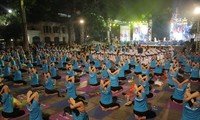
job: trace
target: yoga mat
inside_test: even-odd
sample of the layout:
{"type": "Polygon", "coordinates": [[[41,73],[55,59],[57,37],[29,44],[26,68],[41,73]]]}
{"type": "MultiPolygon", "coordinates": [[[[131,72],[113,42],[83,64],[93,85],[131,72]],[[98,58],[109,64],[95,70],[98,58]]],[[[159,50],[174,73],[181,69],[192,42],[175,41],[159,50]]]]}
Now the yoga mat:
{"type": "Polygon", "coordinates": [[[103,120],[103,118],[107,116],[113,112],[114,111],[102,111],[101,107],[98,105],[98,106],[89,111],[88,114],[89,116],[94,118],[98,120],[103,120]]]}
{"type": "Polygon", "coordinates": [[[80,77],[80,82],[87,81],[89,79],[87,75],[83,75],[85,76],[80,77]]]}
{"type": "Polygon", "coordinates": [[[164,85],[166,86],[163,86],[163,91],[172,92],[174,92],[174,89],[170,89],[168,85],[164,85]]]}
{"type": "Polygon", "coordinates": [[[166,106],[166,108],[170,109],[179,110],[177,111],[182,111],[183,107],[182,105],[179,105],[170,100],[170,102],[169,100],[166,106]]]}
{"type": "MultiPolygon", "coordinates": [[[[152,109],[152,111],[156,113],[156,116],[159,116],[158,115],[162,110],[163,108],[159,106],[153,106],[152,109]]],[[[136,120],[133,113],[132,113],[130,117],[131,118],[126,119],[129,120],[136,120]]],[[[155,120],[156,117],[155,118],[147,119],[150,120],[155,120]]]]}
{"type": "Polygon", "coordinates": [[[123,90],[119,92],[113,94],[113,96],[117,96],[122,95],[122,93],[130,89],[130,86],[127,86],[123,85],[122,88],[123,86],[123,90]]]}
{"type": "MultiPolygon", "coordinates": [[[[22,116],[15,118],[10,119],[12,120],[19,120],[24,117],[30,114],[29,113],[29,112],[26,107],[25,107],[21,109],[25,111],[25,114],[22,116]]],[[[42,109],[43,110],[49,108],[51,106],[41,103],[42,109]]]]}
{"type": "Polygon", "coordinates": [[[70,116],[67,112],[64,117],[63,115],[63,112],[61,112],[50,116],[50,118],[48,119],[53,120],[73,120],[72,116],[70,116]]]}
{"type": "Polygon", "coordinates": [[[64,110],[65,107],[69,106],[69,104],[67,100],[67,99],[60,101],[53,104],[50,106],[58,109],[64,110]]]}
{"type": "Polygon", "coordinates": [[[82,88],[78,88],[77,90],[85,92],[89,92],[94,90],[99,89],[99,86],[93,86],[87,85],[87,86],[82,88]]]}

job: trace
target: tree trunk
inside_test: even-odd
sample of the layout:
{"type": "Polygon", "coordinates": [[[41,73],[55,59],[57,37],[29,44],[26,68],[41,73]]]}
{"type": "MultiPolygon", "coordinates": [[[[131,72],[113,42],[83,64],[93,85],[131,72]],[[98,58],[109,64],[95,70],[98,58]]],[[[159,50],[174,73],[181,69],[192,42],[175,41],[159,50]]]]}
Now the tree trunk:
{"type": "Polygon", "coordinates": [[[74,28],[74,24],[72,20],[69,20],[69,38],[68,42],[69,46],[73,45],[73,44],[75,41],[75,35],[74,28]]]}
{"type": "Polygon", "coordinates": [[[29,50],[28,38],[27,33],[27,26],[26,15],[24,3],[24,0],[21,0],[21,4],[22,16],[22,20],[23,28],[22,26],[23,30],[22,38],[23,42],[23,47],[25,50],[29,50]]]}

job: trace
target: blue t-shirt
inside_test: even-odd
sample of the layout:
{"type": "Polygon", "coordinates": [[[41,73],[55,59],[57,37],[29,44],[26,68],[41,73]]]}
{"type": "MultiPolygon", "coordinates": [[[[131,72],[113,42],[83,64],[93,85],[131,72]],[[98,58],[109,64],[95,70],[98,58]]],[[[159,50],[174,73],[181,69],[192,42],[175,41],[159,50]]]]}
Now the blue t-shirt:
{"type": "Polygon", "coordinates": [[[186,89],[187,85],[186,83],[181,87],[183,88],[178,88],[178,84],[176,83],[174,83],[175,88],[174,92],[173,97],[174,98],[178,100],[183,100],[186,89]]]}
{"type": "Polygon", "coordinates": [[[74,76],[74,71],[72,70],[67,70],[67,75],[70,77],[74,76]]]}
{"type": "Polygon", "coordinates": [[[4,93],[2,97],[2,100],[1,101],[3,105],[3,110],[1,111],[8,113],[12,113],[13,111],[13,99],[12,95],[4,93]]]}
{"type": "Polygon", "coordinates": [[[54,77],[57,75],[56,67],[54,66],[52,66],[50,72],[51,72],[51,76],[54,77]]]}
{"type": "Polygon", "coordinates": [[[139,97],[135,96],[135,97],[133,109],[136,111],[141,112],[146,112],[148,109],[147,104],[147,100],[145,92],[141,92],[142,96],[142,98],[141,98],[138,96],[139,97]]]}
{"type": "Polygon", "coordinates": [[[106,68],[109,69],[111,68],[111,63],[109,59],[107,62],[106,60],[106,68]]]}
{"type": "Polygon", "coordinates": [[[150,67],[155,68],[156,66],[156,60],[152,60],[150,63],[150,67]]]}
{"type": "Polygon", "coordinates": [[[78,69],[78,62],[76,61],[74,61],[73,68],[74,70],[78,69]]]}
{"type": "Polygon", "coordinates": [[[54,84],[54,80],[50,77],[49,76],[48,81],[45,82],[45,88],[49,90],[53,90],[54,89],[53,84],[54,84]]]}
{"type": "Polygon", "coordinates": [[[10,69],[12,69],[8,66],[5,66],[4,71],[4,76],[7,77],[5,76],[10,76],[11,72],[10,74],[10,69]]]}
{"type": "Polygon", "coordinates": [[[170,68],[170,61],[166,61],[168,62],[165,62],[164,67],[164,69],[169,70],[170,68]]]}
{"type": "Polygon", "coordinates": [[[30,107],[27,103],[26,106],[27,108],[30,113],[29,118],[29,120],[43,120],[42,115],[42,108],[40,104],[41,103],[36,102],[38,101],[33,100],[32,104],[30,107]]]}
{"type": "Polygon", "coordinates": [[[197,68],[192,68],[191,74],[190,77],[197,78],[199,78],[199,69],[197,68]]]}
{"type": "Polygon", "coordinates": [[[48,72],[48,64],[43,64],[43,67],[42,72],[44,73],[48,72]]]}
{"type": "Polygon", "coordinates": [[[139,63],[137,64],[136,62],[135,67],[135,72],[142,72],[141,63],[139,63]]]}
{"type": "Polygon", "coordinates": [[[108,77],[108,73],[106,68],[105,70],[101,70],[102,77],[108,77]]]}
{"type": "Polygon", "coordinates": [[[14,81],[18,81],[22,80],[21,71],[19,70],[15,70],[14,77],[14,81]]]}
{"type": "Polygon", "coordinates": [[[85,63],[85,66],[86,72],[89,72],[90,63],[85,63]]]}
{"type": "Polygon", "coordinates": [[[120,66],[122,67],[119,66],[120,71],[119,76],[120,77],[124,77],[125,76],[124,72],[125,70],[125,66],[120,66]]]}
{"type": "Polygon", "coordinates": [[[118,78],[119,74],[115,74],[114,76],[110,74],[109,73],[110,81],[110,85],[113,87],[118,87],[119,85],[119,83],[118,78]]]}
{"type": "Polygon", "coordinates": [[[191,72],[191,68],[192,68],[191,64],[189,65],[186,64],[184,68],[184,72],[190,73],[191,72]]]}
{"type": "Polygon", "coordinates": [[[111,87],[109,86],[107,86],[106,90],[108,91],[104,91],[102,87],[102,85],[100,85],[101,99],[100,98],[101,103],[105,104],[106,105],[111,104],[113,101],[112,96],[111,87]]]}
{"type": "Polygon", "coordinates": [[[168,84],[170,85],[174,85],[174,81],[171,79],[173,78],[177,79],[177,76],[174,74],[170,73],[169,76],[168,84]]]}
{"type": "Polygon", "coordinates": [[[94,73],[90,73],[89,76],[90,76],[89,83],[89,84],[93,85],[98,83],[97,79],[97,75],[95,71],[94,73]]]}
{"type": "Polygon", "coordinates": [[[61,59],[58,63],[58,68],[63,68],[63,61],[61,59]]]}
{"type": "Polygon", "coordinates": [[[162,65],[158,65],[160,66],[156,66],[155,71],[155,73],[157,73],[161,74],[162,72],[162,65]]]}
{"type": "Polygon", "coordinates": [[[95,63],[95,67],[98,68],[101,66],[100,63],[100,61],[95,59],[94,61],[95,63]]]}
{"type": "Polygon", "coordinates": [[[31,79],[31,85],[35,85],[39,84],[39,78],[37,73],[34,73],[32,78],[31,79]]]}
{"type": "Polygon", "coordinates": [[[125,62],[124,70],[129,70],[129,64],[127,59],[125,62]]]}
{"type": "Polygon", "coordinates": [[[77,97],[76,92],[76,88],[74,83],[72,82],[70,83],[66,82],[67,93],[67,97],[70,98],[76,99],[75,98],[77,97]]]}
{"type": "Polygon", "coordinates": [[[140,77],[139,80],[138,84],[143,86],[145,90],[145,94],[149,95],[148,94],[150,93],[148,80],[147,80],[143,82],[142,83],[140,77]]]}
{"type": "Polygon", "coordinates": [[[37,65],[41,65],[42,63],[42,61],[39,57],[37,60],[37,65]]]}
{"type": "MultiPolygon", "coordinates": [[[[195,107],[195,106],[190,107],[188,103],[184,103],[183,106],[182,116],[181,120],[200,120],[200,108],[199,107],[195,107]]],[[[200,104],[200,100],[195,101],[199,104],[200,104]]]]}

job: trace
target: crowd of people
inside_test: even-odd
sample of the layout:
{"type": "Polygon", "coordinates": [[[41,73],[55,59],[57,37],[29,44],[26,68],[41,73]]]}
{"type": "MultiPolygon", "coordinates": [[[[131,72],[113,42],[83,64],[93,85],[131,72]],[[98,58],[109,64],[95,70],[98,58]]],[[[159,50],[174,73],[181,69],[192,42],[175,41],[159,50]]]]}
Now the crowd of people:
{"type": "Polygon", "coordinates": [[[108,46],[98,45],[81,47],[79,44],[68,48],[51,46],[40,48],[34,47],[30,50],[26,51],[21,48],[12,48],[0,52],[0,74],[1,78],[0,91],[0,100],[3,107],[2,112],[2,118],[4,120],[21,116],[26,113],[14,104],[14,98],[10,89],[7,84],[11,83],[20,89],[20,86],[30,86],[30,90],[28,91],[26,96],[27,102],[26,106],[29,112],[29,120],[41,120],[43,119],[41,106],[39,100],[39,94],[33,90],[39,88],[44,89],[45,96],[57,94],[60,97],[66,97],[62,95],[59,90],[55,88],[57,80],[60,80],[62,76],[58,74],[58,71],[62,71],[66,72],[65,81],[67,96],[67,100],[65,101],[71,104],[64,109],[73,116],[74,120],[88,120],[89,117],[86,111],[85,105],[91,103],[87,103],[85,97],[78,95],[76,91],[76,83],[80,83],[80,78],[84,75],[89,76],[88,85],[93,87],[95,86],[99,86],[101,96],[99,101],[99,105],[103,111],[114,110],[120,108],[120,104],[113,98],[113,94],[121,92],[123,89],[122,85],[128,83],[129,81],[127,76],[130,76],[134,83],[131,87],[134,98],[130,105],[133,104],[133,112],[135,119],[141,120],[151,118],[156,116],[154,112],[149,109],[147,105],[148,99],[154,97],[151,91],[152,85],[162,85],[164,80],[168,81],[169,89],[175,90],[170,99],[175,103],[183,106],[182,120],[199,120],[200,116],[200,88],[194,90],[192,85],[198,84],[200,81],[200,53],[192,53],[189,51],[182,52],[170,46],[163,47],[147,46],[116,46],[112,45],[108,46]],[[29,73],[30,84],[25,78],[26,73],[29,73]],[[39,75],[43,75],[43,79],[39,78],[39,75]]]}

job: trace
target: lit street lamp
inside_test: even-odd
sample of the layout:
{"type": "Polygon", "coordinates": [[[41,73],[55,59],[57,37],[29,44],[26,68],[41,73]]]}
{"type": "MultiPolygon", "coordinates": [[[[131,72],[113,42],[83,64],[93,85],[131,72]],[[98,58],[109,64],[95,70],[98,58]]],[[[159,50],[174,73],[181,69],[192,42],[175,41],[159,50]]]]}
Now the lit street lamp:
{"type": "Polygon", "coordinates": [[[13,11],[10,9],[8,9],[8,13],[12,13],[13,11]]]}
{"type": "Polygon", "coordinates": [[[199,37],[199,27],[200,23],[199,19],[200,11],[200,7],[196,7],[194,10],[194,15],[195,13],[198,17],[197,18],[197,32],[195,36],[196,38],[196,48],[195,52],[199,51],[198,50],[198,46],[199,48],[198,43],[200,38],[199,37]]]}
{"type": "Polygon", "coordinates": [[[80,43],[83,43],[84,41],[84,22],[86,22],[82,19],[79,21],[81,25],[80,30],[80,43]]]}

